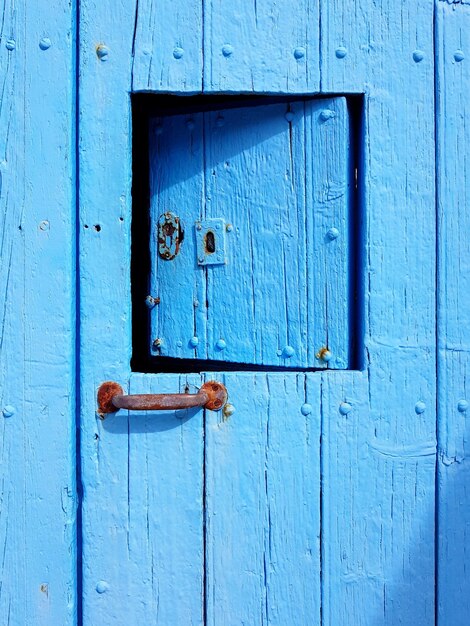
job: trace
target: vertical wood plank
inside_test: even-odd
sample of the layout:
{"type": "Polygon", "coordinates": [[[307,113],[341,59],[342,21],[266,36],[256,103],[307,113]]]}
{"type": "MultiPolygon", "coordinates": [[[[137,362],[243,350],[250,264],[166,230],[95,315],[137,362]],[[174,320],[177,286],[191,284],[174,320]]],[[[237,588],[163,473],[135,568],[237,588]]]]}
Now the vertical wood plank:
{"type": "Polygon", "coordinates": [[[224,374],[224,382],[236,412],[225,420],[221,414],[206,412],[206,578],[207,622],[214,625],[232,624],[234,615],[240,623],[281,625],[288,624],[303,625],[320,623],[320,562],[319,558],[320,502],[320,376],[290,373],[266,374],[245,372],[224,374]]]}
{"type": "Polygon", "coordinates": [[[2,555],[0,573],[0,623],[5,624],[74,624],[76,616],[76,567],[75,400],[75,346],[74,223],[75,218],[74,111],[74,3],[51,2],[47,4],[1,2],[0,49],[0,301],[0,436],[1,440],[0,489],[0,542],[2,555]]]}
{"type": "Polygon", "coordinates": [[[209,268],[207,273],[208,323],[208,358],[230,361],[299,367],[307,363],[307,299],[305,214],[306,200],[304,191],[305,157],[303,142],[305,132],[304,103],[298,102],[232,109],[207,114],[205,135],[206,149],[206,218],[223,217],[233,228],[227,235],[227,264],[209,268]],[[227,344],[224,350],[217,349],[220,338],[227,344]]]}
{"type": "Polygon", "coordinates": [[[308,363],[310,367],[344,369],[350,365],[349,345],[351,332],[359,332],[350,328],[350,311],[354,304],[350,301],[351,261],[351,254],[359,252],[360,242],[355,242],[354,253],[349,246],[350,220],[358,220],[358,215],[353,214],[350,190],[353,146],[351,145],[349,116],[345,97],[307,101],[306,106],[306,129],[304,141],[305,159],[306,226],[308,282],[307,290],[308,324],[308,363]],[[327,347],[330,354],[328,360],[318,358],[327,347]]]}
{"type": "MultiPolygon", "coordinates": [[[[370,520],[375,532],[364,536],[364,544],[352,543],[346,557],[354,565],[347,574],[338,566],[341,553],[335,550],[323,560],[324,571],[330,582],[323,592],[325,624],[351,623],[371,623],[372,615],[379,624],[434,623],[435,469],[432,450],[436,440],[435,278],[434,113],[433,1],[427,0],[412,3],[363,1],[352,4],[327,0],[321,4],[321,84],[324,91],[365,93],[365,103],[360,177],[362,210],[365,216],[364,240],[365,260],[363,279],[366,296],[364,319],[357,321],[365,327],[365,356],[368,379],[368,420],[374,427],[353,441],[357,454],[366,453],[372,441],[387,442],[395,460],[379,464],[381,488],[368,488],[375,481],[375,453],[370,452],[370,465],[360,463],[358,473],[324,484],[324,501],[329,507],[346,496],[353,484],[359,485],[363,497],[354,498],[347,518],[324,520],[324,532],[341,544],[349,537],[356,520],[370,520]],[[347,579],[362,580],[361,592],[350,594],[347,579]]],[[[345,440],[337,455],[352,455],[345,440]]],[[[333,375],[330,394],[336,395],[333,375]]]]}
{"type": "MultiPolygon", "coordinates": [[[[322,483],[323,487],[322,528],[323,579],[322,604],[324,624],[352,623],[362,625],[379,624],[396,625],[398,613],[405,624],[432,624],[434,620],[434,604],[429,596],[427,575],[433,562],[434,538],[429,529],[433,522],[433,509],[429,504],[428,484],[435,465],[435,440],[431,433],[426,440],[415,426],[414,437],[400,441],[380,431],[378,420],[373,418],[369,403],[368,375],[364,372],[330,372],[324,375],[322,390],[322,483]]],[[[391,408],[387,420],[395,421],[397,413],[391,408]]]]}
{"type": "Polygon", "coordinates": [[[470,247],[468,238],[470,197],[468,152],[470,144],[469,106],[468,97],[470,90],[470,6],[460,3],[436,2],[437,113],[437,166],[439,245],[438,318],[438,377],[439,385],[438,408],[439,413],[438,514],[438,614],[440,626],[468,624],[470,612],[470,574],[467,566],[470,553],[470,472],[468,466],[470,427],[468,419],[470,368],[470,351],[469,338],[470,247]]]}
{"type": "Polygon", "coordinates": [[[204,5],[204,91],[292,93],[315,93],[319,87],[319,0],[304,0],[293,3],[286,0],[257,0],[252,3],[238,0],[228,3],[223,0],[208,0],[204,5]]]}
{"type": "Polygon", "coordinates": [[[204,176],[203,113],[169,116],[152,120],[149,128],[150,162],[150,251],[151,256],[150,283],[153,296],[159,299],[159,305],[151,309],[151,344],[159,338],[158,355],[185,358],[207,358],[206,334],[207,320],[206,295],[206,274],[203,267],[197,267],[197,248],[195,234],[195,222],[203,218],[205,185],[204,176]],[[157,243],[159,218],[166,212],[171,212],[180,218],[184,229],[184,237],[180,252],[173,260],[165,260],[159,256],[157,243]]]}
{"type": "Polygon", "coordinates": [[[130,100],[133,41],[136,6],[134,1],[115,3],[84,0],[81,4],[80,69],[80,127],[79,148],[80,170],[80,302],[81,424],[83,500],[83,623],[198,624],[202,622],[202,432],[200,416],[174,428],[174,416],[128,416],[119,413],[102,422],[95,415],[97,389],[104,380],[116,380],[127,390],[169,391],[179,392],[179,376],[132,378],[130,370],[131,343],[130,247],[131,197],[131,117],[130,100]]]}
{"type": "MultiPolygon", "coordinates": [[[[185,410],[186,411],[137,413],[115,417],[116,425],[109,423],[113,433],[129,437],[129,479],[128,541],[131,589],[126,590],[130,597],[126,614],[119,613],[119,622],[142,624],[203,624],[203,575],[204,543],[203,520],[203,409],[185,410]]],[[[130,384],[130,393],[183,393],[187,390],[193,394],[201,385],[201,376],[155,375],[133,374],[130,384]]]]}
{"type": "Polygon", "coordinates": [[[202,35],[203,29],[203,9],[204,3],[200,0],[186,0],[179,2],[168,0],[156,2],[152,0],[139,0],[135,5],[135,30],[133,80],[133,91],[186,92],[184,93],[202,91],[203,55],[202,35]]]}
{"type": "Polygon", "coordinates": [[[107,431],[96,415],[96,390],[104,380],[116,380],[126,388],[129,373],[131,326],[129,269],[131,201],[131,119],[130,104],[131,72],[135,3],[128,1],[116,3],[83,0],[80,7],[79,175],[80,356],[81,449],[83,494],[82,512],[83,556],[83,623],[118,623],[122,615],[126,615],[130,605],[131,572],[127,539],[129,519],[128,484],[128,436],[118,437],[107,431]]]}

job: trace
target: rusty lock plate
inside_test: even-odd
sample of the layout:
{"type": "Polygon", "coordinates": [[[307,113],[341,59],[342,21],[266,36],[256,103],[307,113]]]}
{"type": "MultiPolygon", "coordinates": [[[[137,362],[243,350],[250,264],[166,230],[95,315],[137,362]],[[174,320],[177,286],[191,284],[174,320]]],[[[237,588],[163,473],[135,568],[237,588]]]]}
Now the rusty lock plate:
{"type": "Polygon", "coordinates": [[[158,232],[157,236],[158,242],[158,252],[160,257],[164,260],[172,260],[178,255],[184,238],[184,229],[180,218],[171,212],[166,212],[159,217],[157,227],[158,232]]]}

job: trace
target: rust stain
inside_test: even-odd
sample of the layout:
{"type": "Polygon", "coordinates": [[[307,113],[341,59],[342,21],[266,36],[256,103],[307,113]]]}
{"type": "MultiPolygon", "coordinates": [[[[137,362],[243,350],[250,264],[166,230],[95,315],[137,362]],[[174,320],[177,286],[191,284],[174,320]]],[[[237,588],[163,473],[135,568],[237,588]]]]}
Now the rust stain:
{"type": "Polygon", "coordinates": [[[316,355],[315,355],[317,359],[323,360],[325,357],[329,355],[330,351],[328,348],[329,347],[322,347],[317,353],[316,355]]]}

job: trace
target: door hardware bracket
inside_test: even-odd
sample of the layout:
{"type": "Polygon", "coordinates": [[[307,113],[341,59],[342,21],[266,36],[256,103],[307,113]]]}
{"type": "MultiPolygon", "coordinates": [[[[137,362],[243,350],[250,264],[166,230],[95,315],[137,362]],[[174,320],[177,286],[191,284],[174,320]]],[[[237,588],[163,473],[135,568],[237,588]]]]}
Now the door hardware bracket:
{"type": "Polygon", "coordinates": [[[226,254],[226,227],[224,219],[220,218],[208,218],[208,219],[196,222],[195,228],[197,247],[197,263],[200,266],[215,265],[223,265],[227,263],[226,254]]]}

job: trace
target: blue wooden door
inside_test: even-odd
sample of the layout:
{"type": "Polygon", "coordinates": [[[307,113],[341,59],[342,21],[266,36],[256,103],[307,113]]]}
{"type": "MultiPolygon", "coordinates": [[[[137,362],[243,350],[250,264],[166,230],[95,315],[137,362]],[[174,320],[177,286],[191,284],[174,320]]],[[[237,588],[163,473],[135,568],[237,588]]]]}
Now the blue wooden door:
{"type": "Polygon", "coordinates": [[[83,0],[80,11],[80,328],[83,617],[89,624],[433,624],[435,614],[436,370],[434,130],[433,3],[380,5],[364,0],[352,6],[328,2],[203,2],[188,0],[180,4],[124,1],[114,5],[83,0]],[[104,380],[115,380],[131,394],[193,391],[213,378],[225,384],[230,403],[223,411],[119,412],[101,421],[96,414],[96,391],[104,380]],[[148,106],[149,130],[145,145],[131,147],[137,121],[136,92],[155,103],[148,106]],[[141,169],[148,174],[147,200],[136,189],[141,169]],[[179,111],[156,112],[169,93],[179,111]],[[143,279],[149,290],[140,301],[131,296],[143,279]],[[184,240],[176,245],[171,228],[184,224],[184,240]],[[147,359],[136,358],[137,343],[146,347],[147,359]],[[207,95],[217,96],[217,106],[204,104],[207,95]]]}

